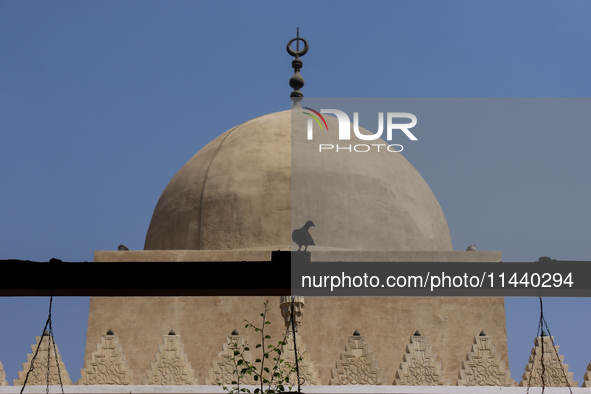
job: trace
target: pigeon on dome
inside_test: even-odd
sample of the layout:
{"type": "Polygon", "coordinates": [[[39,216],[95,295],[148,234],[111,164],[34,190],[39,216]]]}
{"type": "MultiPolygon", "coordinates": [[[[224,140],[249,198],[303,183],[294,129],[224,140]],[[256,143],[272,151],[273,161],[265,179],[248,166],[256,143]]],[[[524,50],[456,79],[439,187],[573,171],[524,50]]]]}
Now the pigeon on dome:
{"type": "Polygon", "coordinates": [[[307,251],[307,246],[315,246],[314,240],[312,238],[309,232],[309,227],[316,227],[312,221],[307,221],[303,227],[299,229],[294,230],[292,234],[292,240],[299,246],[298,251],[301,251],[301,247],[303,246],[305,247],[304,251],[307,251]]]}

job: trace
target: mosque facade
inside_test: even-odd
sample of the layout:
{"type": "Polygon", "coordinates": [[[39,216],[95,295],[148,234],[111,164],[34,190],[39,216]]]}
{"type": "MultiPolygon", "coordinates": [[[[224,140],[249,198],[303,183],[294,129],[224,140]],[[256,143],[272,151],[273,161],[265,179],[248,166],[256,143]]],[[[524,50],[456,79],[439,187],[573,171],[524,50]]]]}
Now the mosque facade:
{"type": "MultiPolygon", "coordinates": [[[[521,383],[512,380],[508,360],[504,298],[380,297],[246,297],[234,296],[180,297],[91,297],[84,367],[79,382],[71,382],[60,358],[47,365],[49,336],[37,337],[40,346],[39,367],[52,373],[29,377],[28,385],[59,384],[59,366],[63,385],[89,386],[88,392],[116,392],[123,385],[125,392],[146,392],[148,386],[161,386],[153,392],[186,392],[179,388],[163,387],[187,385],[197,392],[222,392],[217,382],[230,386],[236,380],[233,345],[250,344],[247,359],[255,361],[260,332],[246,326],[245,320],[266,330],[268,344],[284,340],[282,355],[286,362],[295,363],[297,347],[299,379],[305,392],[402,392],[406,386],[423,386],[422,392],[469,392],[469,386],[506,387],[540,385],[542,345],[550,364],[546,365],[544,386],[578,386],[549,337],[537,337],[521,383]],[[347,391],[338,387],[357,385],[364,387],[347,391]],[[266,307],[268,326],[259,317],[266,307]]],[[[309,247],[311,262],[336,261],[501,262],[501,251],[454,251],[445,216],[431,189],[415,168],[400,154],[381,154],[349,155],[347,162],[337,155],[314,155],[300,146],[305,131],[293,126],[294,109],[257,117],[224,132],[203,148],[178,171],[161,195],[152,216],[143,251],[96,251],[95,262],[121,262],[144,261],[241,262],[270,261],[272,252],[297,250],[290,236],[309,219],[316,225],[310,230],[316,244],[309,247]]],[[[303,53],[299,50],[289,52],[295,57],[292,98],[297,112],[304,79],[299,74],[303,53]]],[[[12,385],[22,386],[33,355],[12,385]]],[[[319,134],[320,143],[332,143],[335,134],[319,134]]],[[[337,127],[335,118],[327,117],[327,128],[337,127]]],[[[0,363],[0,384],[5,381],[0,363]]],[[[243,383],[256,384],[250,376],[243,383]]],[[[71,393],[87,390],[66,388],[71,393]]],[[[293,383],[298,379],[291,371],[293,383]]]]}

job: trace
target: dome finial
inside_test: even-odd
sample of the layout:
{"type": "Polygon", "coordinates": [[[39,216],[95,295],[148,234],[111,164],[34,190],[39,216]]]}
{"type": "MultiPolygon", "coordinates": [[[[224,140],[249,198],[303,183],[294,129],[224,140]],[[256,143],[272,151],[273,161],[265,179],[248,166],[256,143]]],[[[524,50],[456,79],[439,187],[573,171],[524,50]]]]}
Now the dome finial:
{"type": "Polygon", "coordinates": [[[294,70],[294,75],[291,77],[289,82],[291,87],[294,89],[290,96],[295,105],[301,101],[303,97],[303,93],[299,90],[304,86],[304,80],[300,73],[300,69],[302,68],[303,64],[299,57],[306,54],[309,48],[308,42],[304,39],[299,37],[299,26],[297,29],[297,37],[289,41],[287,45],[287,52],[295,58],[292,62],[292,66],[294,70]],[[300,52],[299,45],[300,40],[304,43],[304,47],[300,52]],[[296,50],[294,51],[291,46],[294,41],[296,41],[296,50]]]}

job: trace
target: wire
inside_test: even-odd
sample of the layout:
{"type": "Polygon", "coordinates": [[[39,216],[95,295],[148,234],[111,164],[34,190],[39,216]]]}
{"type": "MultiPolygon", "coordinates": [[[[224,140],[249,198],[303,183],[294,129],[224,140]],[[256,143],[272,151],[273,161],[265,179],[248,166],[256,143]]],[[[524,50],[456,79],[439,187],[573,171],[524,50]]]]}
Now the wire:
{"type": "MultiPolygon", "coordinates": [[[[539,297],[540,305],[540,317],[537,331],[536,338],[540,337],[541,339],[540,343],[541,353],[540,362],[541,366],[542,394],[544,393],[546,385],[545,377],[546,367],[544,360],[544,329],[545,329],[550,340],[561,367],[566,386],[569,388],[570,394],[572,394],[572,389],[564,367],[564,363],[561,361],[548,325],[544,317],[543,310],[543,302],[541,297],[539,297]]],[[[529,389],[531,386],[532,377],[535,371],[534,366],[537,346],[534,346],[533,355],[532,368],[530,372],[526,394],[529,394],[529,389]]]]}
{"type": "Polygon", "coordinates": [[[54,352],[59,380],[62,394],[64,394],[63,384],[62,382],[57,350],[57,348],[53,334],[51,316],[52,318],[52,296],[50,296],[49,308],[48,317],[42,332],[41,339],[38,344],[35,353],[32,358],[30,362],[30,367],[25,378],[25,380],[21,389],[20,394],[22,394],[26,386],[30,373],[34,370],[35,362],[37,356],[43,341],[43,337],[47,334],[48,338],[48,342],[47,369],[47,378],[46,393],[49,393],[50,374],[51,356],[51,346],[53,342],[54,352]],[[49,331],[46,330],[49,326],[49,331]]]}
{"type": "MultiPolygon", "coordinates": [[[[298,384],[298,393],[301,393],[301,380],[299,372],[298,354],[297,351],[296,343],[295,320],[294,315],[295,301],[295,297],[291,295],[291,323],[293,335],[294,351],[296,367],[296,371],[298,384]]],[[[298,30],[299,32],[299,27],[298,30]]]]}

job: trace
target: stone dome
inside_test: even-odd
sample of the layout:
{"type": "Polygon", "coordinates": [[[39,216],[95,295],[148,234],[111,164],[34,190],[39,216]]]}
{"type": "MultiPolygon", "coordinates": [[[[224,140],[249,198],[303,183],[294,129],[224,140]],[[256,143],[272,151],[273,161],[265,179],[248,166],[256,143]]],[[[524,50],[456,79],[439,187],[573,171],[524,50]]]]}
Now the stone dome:
{"type": "MultiPolygon", "coordinates": [[[[315,155],[319,143],[336,143],[334,134],[316,133],[314,137],[315,149],[300,149],[301,145],[292,144],[292,137],[304,141],[303,132],[291,128],[291,111],[283,111],[252,119],[227,131],[209,143],[187,162],[172,179],[162,194],[155,208],[146,237],[144,250],[214,250],[247,249],[285,250],[291,249],[291,231],[302,226],[309,219],[316,224],[310,231],[316,243],[310,250],[397,250],[453,251],[449,230],[443,212],[431,190],[415,168],[399,153],[370,151],[365,153],[331,152],[315,155]]],[[[327,116],[328,126],[337,128],[337,119],[327,116]]]]}

